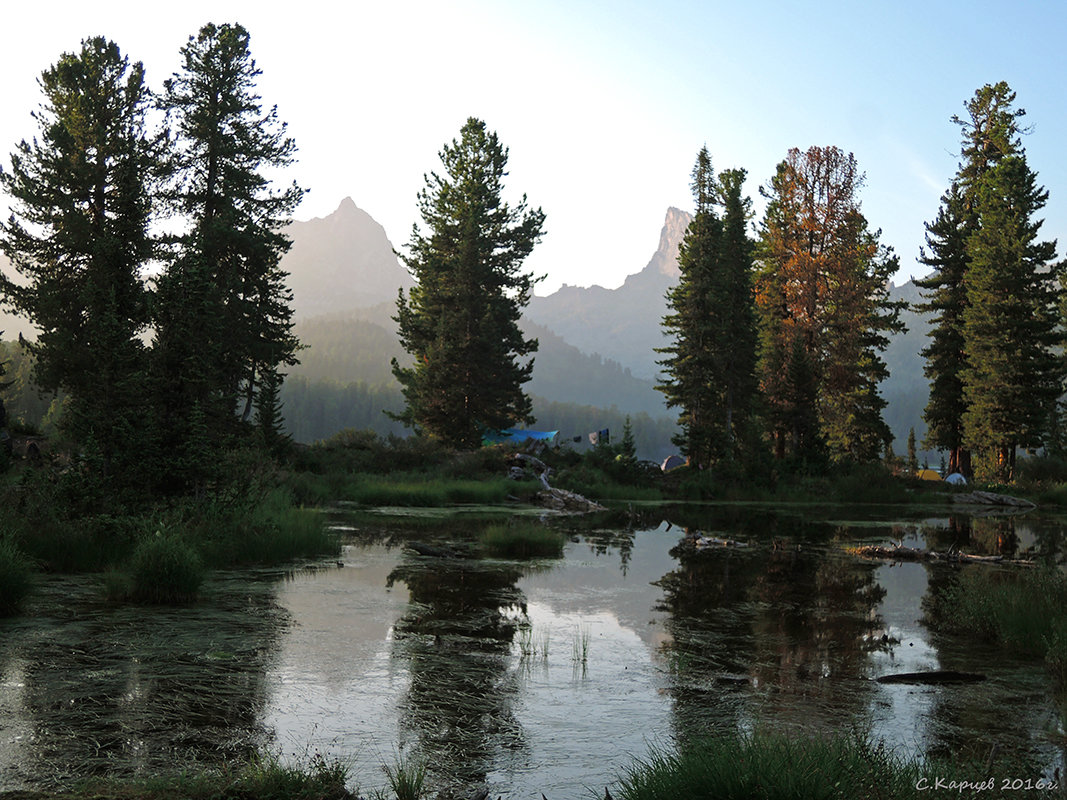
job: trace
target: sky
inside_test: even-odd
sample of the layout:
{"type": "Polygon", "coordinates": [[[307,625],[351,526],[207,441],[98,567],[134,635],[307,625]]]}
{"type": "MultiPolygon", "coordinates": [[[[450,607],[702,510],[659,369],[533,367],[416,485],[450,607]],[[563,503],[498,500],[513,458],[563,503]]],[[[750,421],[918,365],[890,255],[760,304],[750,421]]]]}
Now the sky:
{"type": "Polygon", "coordinates": [[[62,53],[77,51],[83,38],[103,34],[144,67],[154,88],[179,68],[179,48],[206,23],[239,22],[249,30],[264,104],[275,105],[299,148],[299,162],[283,176],[310,190],[295,218],[325,217],[347,196],[383,225],[394,246],[402,249],[419,219],[416,202],[426,173],[440,169],[439,152],[470,116],[481,118],[510,150],[506,198],[514,204],[523,196],[546,213],[545,236],[525,265],[543,278],[536,293],[548,294],[565,284],[614,288],[652,257],[668,207],[691,210],[690,174],[698,150],[706,144],[716,169],[744,167],[757,218],[763,207],[759,194],[790,147],[836,146],[854,154],[867,179],[860,196],[865,217],[900,258],[897,283],[926,272],[916,261],[925,231],[958,164],[960,131],[951,119],[984,83],[1009,82],[1032,130],[1024,140],[1028,161],[1049,193],[1043,236],[1067,241],[1067,105],[1063,80],[1067,73],[1067,3],[913,0],[637,2],[630,0],[439,0],[435,2],[240,2],[189,0],[177,3],[59,1],[5,8],[5,44],[0,50],[0,164],[17,143],[37,133],[31,114],[42,101],[37,79],[62,53]]]}

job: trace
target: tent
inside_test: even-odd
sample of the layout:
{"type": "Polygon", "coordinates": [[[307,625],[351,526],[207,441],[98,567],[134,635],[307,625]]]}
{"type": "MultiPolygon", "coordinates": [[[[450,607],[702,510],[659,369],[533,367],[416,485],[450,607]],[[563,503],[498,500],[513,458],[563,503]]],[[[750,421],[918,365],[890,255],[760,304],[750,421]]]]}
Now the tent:
{"type": "Polygon", "coordinates": [[[945,478],[946,482],[953,485],[967,485],[967,480],[960,472],[954,472],[945,478]]]}
{"type": "Polygon", "coordinates": [[[680,467],[686,466],[687,460],[679,455],[671,455],[664,460],[661,465],[661,469],[664,473],[680,467]]]}
{"type": "Polygon", "coordinates": [[[940,474],[935,470],[926,468],[928,469],[920,469],[916,474],[917,477],[922,480],[933,481],[942,481],[940,474]]]}
{"type": "Polygon", "coordinates": [[[522,444],[528,441],[544,441],[550,444],[560,432],[557,431],[537,431],[512,428],[497,432],[488,431],[483,435],[482,442],[483,446],[504,443],[522,444]]]}

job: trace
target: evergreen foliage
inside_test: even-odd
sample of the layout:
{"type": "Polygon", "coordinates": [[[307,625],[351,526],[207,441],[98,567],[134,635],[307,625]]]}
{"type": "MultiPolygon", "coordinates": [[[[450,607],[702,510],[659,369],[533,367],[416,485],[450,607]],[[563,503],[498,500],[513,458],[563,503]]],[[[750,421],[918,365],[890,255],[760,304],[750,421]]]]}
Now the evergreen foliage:
{"type": "Polygon", "coordinates": [[[159,159],[144,123],[149,97],[141,63],[131,64],[114,43],[99,37],[84,40],[79,53],[66,53],[40,77],[45,100],[35,116],[40,137],[20,143],[11,157],[11,170],[0,173],[0,184],[14,201],[13,214],[0,229],[3,248],[25,280],[22,286],[3,278],[4,300],[41,330],[36,342],[28,345],[36,358],[35,381],[41,388],[70,395],[62,425],[76,443],[95,443],[104,480],[122,483],[132,478],[133,464],[144,442],[145,349],[140,338],[149,321],[149,302],[140,272],[154,251],[148,229],[159,159]]]}
{"type": "Polygon", "coordinates": [[[441,149],[443,176],[431,172],[417,198],[424,227],[414,226],[406,254],[401,257],[418,282],[406,298],[400,290],[396,319],[403,348],[415,358],[411,367],[403,368],[394,358],[393,371],[403,388],[407,409],[396,417],[421,433],[458,447],[478,447],[485,429],[503,430],[515,424],[532,422],[531,402],[521,388],[532,376],[533,360],[519,361],[536,352],[537,340],[524,338],[517,325],[523,309],[528,303],[537,279],[520,271],[521,264],[541,237],[544,215],[539,209],[527,209],[525,195],[513,209],[501,199],[508,152],[480,120],[470,118],[461,130],[459,139],[441,149]]]}
{"type": "Polygon", "coordinates": [[[917,310],[932,315],[931,342],[920,352],[925,359],[924,374],[930,381],[930,396],[923,415],[929,429],[923,441],[924,447],[949,450],[948,470],[970,475],[970,452],[963,447],[963,415],[966,408],[961,375],[964,365],[963,312],[966,306],[966,291],[964,283],[967,266],[966,245],[967,229],[959,181],[954,181],[942,198],[940,210],[934,221],[926,224],[926,242],[929,249],[921,252],[919,262],[934,270],[928,277],[915,280],[916,285],[927,292],[917,310]]]}
{"type": "MultiPolygon", "coordinates": [[[[155,366],[169,450],[200,449],[195,437],[205,434],[218,440],[234,430],[239,402],[243,408],[240,419],[248,420],[254,408],[276,403],[280,366],[296,364],[299,344],[292,332],[292,297],[279,261],[291,244],[282,232],[305,191],[294,183],[282,189],[273,188],[266,174],[293,163],[296,147],[274,107],[264,112],[255,84],[260,72],[249,50],[249,34],[241,25],[206,25],[181,49],[182,69],[166,82],[160,102],[176,131],[176,149],[170,165],[174,175],[167,198],[189,227],[175,240],[176,254],[157,284],[155,366]],[[186,424],[196,407],[206,423],[199,432],[186,424]]],[[[178,475],[179,482],[198,484],[205,476],[194,474],[178,475]]],[[[276,409],[259,419],[259,426],[276,423],[276,409]]]]}
{"type": "Polygon", "coordinates": [[[1061,266],[1054,263],[1056,242],[1038,240],[1041,221],[1035,218],[1049,197],[1027,164],[1021,142],[1023,109],[1014,109],[1015,94],[1005,82],[983,86],[966,105],[967,116],[952,118],[962,129],[961,163],[934,222],[927,224],[929,252],[920,259],[936,271],[919,285],[930,292],[919,309],[936,313],[931,343],[923,352],[932,393],[925,414],[930,430],[926,443],[950,450],[949,470],[970,473],[970,450],[980,451],[991,476],[1005,481],[1013,477],[1016,448],[1055,444],[1059,426],[1058,401],[1065,373],[1061,352],[1064,339],[1059,319],[1061,266]]]}
{"type": "Polygon", "coordinates": [[[744,170],[729,170],[716,177],[706,148],[700,149],[692,175],[696,212],[680,247],[678,261],[680,276],[678,284],[666,294],[670,310],[662,324],[674,338],[673,344],[656,351],[667,355],[660,363],[667,377],[657,388],[665,394],[668,408],[681,408],[678,420],[680,432],[674,441],[695,465],[709,466],[742,456],[748,419],[753,410],[756,387],[755,370],[757,337],[751,281],[753,245],[746,232],[751,203],[740,194],[745,175],[744,170]]]}
{"type": "Polygon", "coordinates": [[[806,151],[790,150],[765,193],[769,201],[761,233],[757,301],[761,325],[761,386],[769,408],[768,427],[779,458],[790,453],[807,461],[823,447],[834,461],[876,461],[892,436],[881,415],[886,404],[877,387],[889,374],[881,354],[888,344],[887,334],[902,330],[899,315],[902,305],[888,299],[888,281],[899,265],[890,248],[881,245],[862,214],[857,195],[863,181],[854,157],[835,147],[813,147],[806,151]]]}

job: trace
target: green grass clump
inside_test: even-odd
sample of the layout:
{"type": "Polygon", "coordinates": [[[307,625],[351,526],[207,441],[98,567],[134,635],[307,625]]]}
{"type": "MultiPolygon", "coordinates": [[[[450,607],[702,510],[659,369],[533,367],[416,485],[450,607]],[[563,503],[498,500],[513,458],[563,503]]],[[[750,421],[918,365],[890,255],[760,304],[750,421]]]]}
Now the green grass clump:
{"type": "Polygon", "coordinates": [[[182,537],[173,533],[160,531],[143,539],[134,551],[129,564],[130,594],[133,599],[140,602],[163,604],[190,602],[195,599],[205,576],[205,572],[199,553],[182,537]]]}
{"type": "Polygon", "coordinates": [[[501,478],[479,480],[467,479],[436,479],[407,476],[403,478],[382,478],[374,476],[361,476],[347,487],[345,496],[337,499],[351,500],[367,506],[394,506],[431,507],[458,504],[490,505],[504,503],[509,496],[518,497],[532,494],[540,486],[533,482],[519,482],[501,478]]]}
{"type": "Polygon", "coordinates": [[[420,800],[427,792],[426,781],[426,765],[420,761],[413,761],[400,757],[394,766],[383,765],[390,786],[397,800],[420,800]]]}
{"type": "Polygon", "coordinates": [[[1058,675],[1062,685],[1067,685],[1067,577],[1054,569],[1043,569],[1012,571],[973,567],[962,570],[957,580],[933,601],[927,604],[926,619],[931,626],[942,630],[980,637],[1019,652],[1045,657],[1054,674],[1058,675]]]}
{"type": "Polygon", "coordinates": [[[280,564],[294,559],[331,555],[340,551],[337,534],[327,529],[320,511],[293,506],[290,493],[276,488],[252,504],[243,503],[230,506],[216,503],[203,508],[188,509],[178,523],[210,566],[221,568],[258,564],[280,564]]]}
{"type": "Polygon", "coordinates": [[[273,756],[258,756],[249,763],[216,770],[186,771],[131,780],[105,778],[89,781],[68,793],[48,796],[66,800],[218,800],[222,798],[257,800],[356,800],[357,796],[346,788],[348,770],[341,762],[327,759],[317,753],[306,763],[286,766],[273,756]]]}
{"type": "MultiPolygon", "coordinates": [[[[905,760],[895,757],[884,748],[854,737],[794,738],[779,734],[756,733],[748,736],[721,736],[695,742],[678,753],[653,751],[648,759],[635,763],[622,778],[619,790],[611,793],[621,800],[674,800],[678,798],[715,798],[719,800],[878,800],[906,800],[942,794],[932,790],[937,778],[950,782],[982,783],[991,773],[988,765],[955,761],[951,764],[905,760]]],[[[983,797],[1014,796],[1010,791],[1003,795],[998,781],[980,792],[983,797]]],[[[956,786],[950,791],[955,796],[970,796],[956,786]]],[[[1032,791],[1033,796],[1051,796],[1053,792],[1032,791]]]]}
{"type": "Polygon", "coordinates": [[[516,521],[510,524],[494,524],[487,527],[479,537],[479,542],[484,554],[499,558],[522,559],[539,557],[554,558],[562,557],[565,541],[565,534],[536,522],[516,521]]]}
{"type": "Polygon", "coordinates": [[[32,587],[32,571],[30,561],[12,541],[0,538],[0,616],[6,616],[15,613],[32,587]]]}

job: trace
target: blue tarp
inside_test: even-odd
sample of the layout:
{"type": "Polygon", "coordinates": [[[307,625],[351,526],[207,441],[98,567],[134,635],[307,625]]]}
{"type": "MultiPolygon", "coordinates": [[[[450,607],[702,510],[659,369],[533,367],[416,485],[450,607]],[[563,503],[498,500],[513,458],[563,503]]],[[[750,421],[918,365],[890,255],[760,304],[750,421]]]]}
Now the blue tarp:
{"type": "Polygon", "coordinates": [[[506,443],[522,443],[529,440],[546,441],[551,441],[558,435],[558,431],[537,431],[512,428],[497,432],[488,432],[483,435],[483,445],[506,443]]]}

